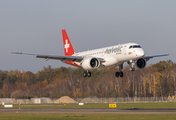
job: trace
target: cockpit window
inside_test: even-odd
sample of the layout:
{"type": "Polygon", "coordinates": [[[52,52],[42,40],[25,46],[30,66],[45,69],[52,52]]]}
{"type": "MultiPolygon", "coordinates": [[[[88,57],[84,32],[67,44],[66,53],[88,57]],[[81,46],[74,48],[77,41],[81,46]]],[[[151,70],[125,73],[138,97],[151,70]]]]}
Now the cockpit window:
{"type": "Polygon", "coordinates": [[[138,45],[134,45],[133,48],[140,48],[142,47],[138,45]]]}
{"type": "Polygon", "coordinates": [[[129,49],[134,48],[141,48],[141,46],[139,45],[132,45],[134,46],[130,46],[129,49]]]}
{"type": "Polygon", "coordinates": [[[129,49],[133,47],[134,46],[130,46],[129,49]]]}

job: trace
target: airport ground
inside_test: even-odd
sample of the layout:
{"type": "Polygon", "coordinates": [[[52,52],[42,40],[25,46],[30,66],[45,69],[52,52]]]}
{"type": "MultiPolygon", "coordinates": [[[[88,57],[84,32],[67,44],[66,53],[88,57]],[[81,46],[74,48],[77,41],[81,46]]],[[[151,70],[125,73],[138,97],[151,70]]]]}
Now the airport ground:
{"type": "Polygon", "coordinates": [[[41,120],[39,119],[46,120],[62,119],[67,120],[95,120],[93,119],[100,120],[112,119],[125,120],[129,120],[127,119],[136,120],[149,120],[147,119],[163,120],[167,119],[168,120],[175,120],[176,118],[176,103],[174,102],[168,102],[166,103],[119,103],[117,104],[117,108],[109,108],[108,103],[104,104],[85,104],[84,106],[80,106],[77,104],[39,104],[17,105],[17,104],[12,108],[4,108],[0,107],[0,120],[29,120],[41,120]]]}

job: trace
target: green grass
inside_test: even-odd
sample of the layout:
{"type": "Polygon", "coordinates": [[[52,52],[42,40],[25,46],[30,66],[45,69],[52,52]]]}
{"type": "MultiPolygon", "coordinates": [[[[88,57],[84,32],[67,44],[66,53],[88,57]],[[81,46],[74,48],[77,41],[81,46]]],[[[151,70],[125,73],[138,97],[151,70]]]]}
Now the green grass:
{"type": "MultiPolygon", "coordinates": [[[[20,106],[20,109],[40,109],[44,108],[47,109],[51,109],[68,108],[85,108],[102,109],[109,108],[109,104],[107,103],[88,103],[86,104],[82,105],[84,106],[80,106],[77,104],[65,104],[67,105],[61,104],[20,104],[22,105],[15,104],[13,108],[19,108],[20,106]]],[[[142,109],[176,109],[176,102],[162,102],[158,103],[117,103],[116,106],[117,106],[116,109],[131,109],[135,108],[142,109]]],[[[0,105],[0,109],[11,109],[9,108],[4,108],[4,106],[0,105]]]]}
{"type": "Polygon", "coordinates": [[[105,115],[101,114],[0,114],[0,120],[150,120],[174,120],[176,119],[176,115],[158,115],[148,114],[150,115],[143,114],[137,115],[139,114],[103,114],[105,115]]]}

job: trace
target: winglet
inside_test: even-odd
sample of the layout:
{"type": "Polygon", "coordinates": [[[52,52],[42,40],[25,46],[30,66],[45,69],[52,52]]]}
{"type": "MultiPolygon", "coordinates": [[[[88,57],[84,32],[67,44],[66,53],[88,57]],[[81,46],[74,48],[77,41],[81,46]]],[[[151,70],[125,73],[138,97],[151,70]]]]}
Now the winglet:
{"type": "Polygon", "coordinates": [[[74,50],[69,39],[65,29],[63,29],[62,32],[63,38],[63,42],[64,48],[65,56],[70,56],[74,54],[74,50]]]}

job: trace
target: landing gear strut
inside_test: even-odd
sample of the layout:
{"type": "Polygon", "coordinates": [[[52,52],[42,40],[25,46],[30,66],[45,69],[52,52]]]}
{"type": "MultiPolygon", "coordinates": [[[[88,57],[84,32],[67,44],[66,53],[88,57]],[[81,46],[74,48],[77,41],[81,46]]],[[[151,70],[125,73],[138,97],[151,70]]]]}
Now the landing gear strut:
{"type": "Polygon", "coordinates": [[[83,75],[85,77],[91,77],[91,72],[89,71],[85,71],[83,75]]]}
{"type": "Polygon", "coordinates": [[[134,60],[130,60],[128,63],[130,67],[130,71],[135,71],[135,66],[134,68],[135,64],[135,61],[134,60]]]}
{"type": "Polygon", "coordinates": [[[123,65],[122,63],[119,67],[119,72],[116,72],[115,75],[116,77],[120,77],[118,76],[123,77],[123,71],[122,73],[123,65]]]}

